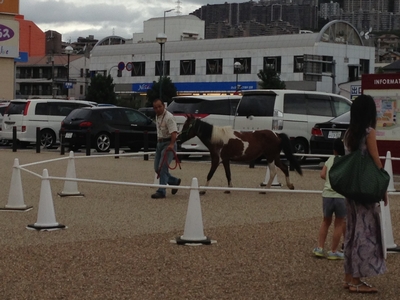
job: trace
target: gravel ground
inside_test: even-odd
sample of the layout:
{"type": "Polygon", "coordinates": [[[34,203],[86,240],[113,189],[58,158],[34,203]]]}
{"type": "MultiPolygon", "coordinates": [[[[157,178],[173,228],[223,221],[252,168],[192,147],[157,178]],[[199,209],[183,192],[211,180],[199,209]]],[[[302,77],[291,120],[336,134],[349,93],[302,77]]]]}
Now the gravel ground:
{"type": "MultiPolygon", "coordinates": [[[[201,197],[201,211],[205,235],[216,241],[213,245],[191,246],[180,246],[170,242],[184,233],[190,190],[182,189],[175,195],[168,194],[166,199],[156,200],[149,198],[156,188],[80,182],[77,187],[86,197],[60,197],[56,195],[64,189],[64,180],[50,180],[52,198],[57,222],[67,226],[65,230],[45,231],[26,230],[26,226],[38,221],[38,207],[42,179],[28,172],[20,171],[25,205],[32,205],[33,209],[27,212],[0,212],[0,245],[1,249],[0,266],[0,299],[234,299],[399,299],[400,254],[388,254],[386,274],[367,280],[380,289],[378,295],[355,295],[342,288],[343,262],[316,258],[310,253],[316,242],[317,234],[322,217],[320,194],[294,193],[266,193],[237,191],[227,194],[217,190],[211,190],[201,197]]],[[[123,157],[118,158],[98,156],[80,159],[84,154],[78,154],[74,164],[78,178],[154,184],[153,160],[144,161],[142,157],[123,157]]],[[[7,205],[14,159],[18,158],[20,165],[62,157],[56,152],[33,153],[32,149],[15,152],[0,149],[0,182],[3,192],[0,196],[0,207],[7,205]]],[[[231,165],[234,187],[256,188],[265,179],[265,166],[252,169],[245,165],[231,165]]],[[[182,186],[190,186],[194,177],[203,185],[209,168],[209,162],[182,161],[182,168],[172,171],[175,176],[182,178],[182,186]]],[[[321,190],[324,185],[317,170],[304,170],[303,177],[291,171],[291,179],[297,190],[321,190]]],[[[46,168],[51,176],[65,177],[68,159],[25,167],[40,175],[46,168]]],[[[400,196],[390,196],[390,207],[394,241],[400,243],[400,196]]],[[[226,187],[224,171],[221,165],[211,182],[211,186],[226,187]]],[[[284,183],[283,175],[279,170],[279,182],[284,183]]]]}

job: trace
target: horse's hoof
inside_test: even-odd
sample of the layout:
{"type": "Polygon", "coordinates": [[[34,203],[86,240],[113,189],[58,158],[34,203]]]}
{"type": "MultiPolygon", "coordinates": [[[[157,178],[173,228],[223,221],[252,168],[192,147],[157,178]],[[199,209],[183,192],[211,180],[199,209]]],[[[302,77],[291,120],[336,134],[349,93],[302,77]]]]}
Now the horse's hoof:
{"type": "Polygon", "coordinates": [[[294,190],[295,189],[293,185],[289,186],[290,191],[291,190],[294,190]]]}
{"type": "Polygon", "coordinates": [[[206,191],[200,191],[199,194],[201,195],[205,195],[206,193],[206,191]]]}
{"type": "Polygon", "coordinates": [[[228,191],[224,191],[225,194],[230,194],[232,192],[228,191]]]}

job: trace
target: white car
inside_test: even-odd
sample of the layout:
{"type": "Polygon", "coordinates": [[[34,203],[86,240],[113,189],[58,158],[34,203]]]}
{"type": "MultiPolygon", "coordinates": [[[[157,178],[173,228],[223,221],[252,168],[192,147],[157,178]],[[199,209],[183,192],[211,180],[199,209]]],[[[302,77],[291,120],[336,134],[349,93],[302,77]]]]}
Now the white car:
{"type": "Polygon", "coordinates": [[[0,145],[7,145],[8,143],[8,141],[3,139],[2,136],[2,126],[3,116],[7,107],[8,107],[9,101],[3,101],[5,102],[0,102],[0,145]]]}
{"type": "Polygon", "coordinates": [[[11,141],[13,138],[13,128],[16,127],[17,139],[22,146],[32,143],[36,143],[37,139],[37,130],[39,127],[40,133],[39,137],[41,146],[47,148],[53,147],[59,140],[59,131],[61,127],[61,122],[69,113],[75,109],[83,107],[89,107],[96,106],[97,103],[87,101],[79,100],[45,99],[20,99],[16,100],[11,100],[7,108],[3,117],[2,128],[2,138],[11,141]]]}

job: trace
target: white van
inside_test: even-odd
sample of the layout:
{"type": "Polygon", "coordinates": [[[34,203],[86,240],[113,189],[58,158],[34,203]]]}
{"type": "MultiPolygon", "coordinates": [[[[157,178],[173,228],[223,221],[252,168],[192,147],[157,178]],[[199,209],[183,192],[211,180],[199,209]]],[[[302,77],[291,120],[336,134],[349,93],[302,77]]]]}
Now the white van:
{"type": "MultiPolygon", "coordinates": [[[[242,97],[238,95],[222,95],[216,96],[200,95],[198,96],[180,96],[174,97],[172,102],[167,108],[167,110],[174,114],[177,124],[179,133],[180,132],[186,119],[186,114],[191,114],[198,118],[213,125],[222,126],[233,126],[234,116],[238,102],[242,97]]],[[[196,136],[180,145],[180,151],[189,151],[193,152],[200,151],[208,151],[207,148],[196,136]]]]}
{"type": "Polygon", "coordinates": [[[61,121],[73,110],[80,107],[95,106],[95,102],[76,100],[48,99],[20,99],[16,100],[11,100],[7,108],[3,117],[2,130],[2,138],[11,141],[13,138],[13,128],[15,125],[17,132],[17,139],[23,146],[32,143],[36,143],[36,128],[40,127],[40,142],[42,147],[50,148],[58,142],[59,131],[61,126],[61,121]]]}
{"type": "MultiPolygon", "coordinates": [[[[350,110],[351,104],[351,100],[339,95],[321,92],[293,90],[250,90],[244,92],[241,100],[238,105],[233,126],[235,130],[242,131],[249,131],[265,129],[286,133],[293,142],[295,152],[308,154],[310,149],[309,144],[312,129],[315,124],[327,121],[350,110]]],[[[300,157],[304,160],[307,157],[300,157]]]]}

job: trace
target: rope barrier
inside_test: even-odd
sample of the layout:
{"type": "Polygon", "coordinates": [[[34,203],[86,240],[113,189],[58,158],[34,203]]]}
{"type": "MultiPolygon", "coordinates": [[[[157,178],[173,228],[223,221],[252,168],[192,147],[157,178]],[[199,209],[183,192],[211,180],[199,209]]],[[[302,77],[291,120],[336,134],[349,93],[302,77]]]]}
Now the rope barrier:
{"type": "MultiPolygon", "coordinates": [[[[199,186],[198,189],[201,190],[232,191],[252,192],[287,193],[298,193],[321,194],[322,190],[299,190],[279,189],[269,188],[271,189],[261,188],[244,188],[222,187],[199,186]]],[[[119,185],[150,187],[176,188],[173,186],[154,184],[140,183],[124,182],[103,180],[87,179],[79,178],[59,177],[49,176],[48,179],[54,180],[73,181],[78,182],[95,183],[119,185]]],[[[19,164],[18,168],[39,178],[43,179],[42,175],[26,169],[26,167],[36,165],[68,159],[70,157],[63,157],[61,158],[52,159],[20,165],[19,164]]],[[[144,154],[155,154],[155,152],[139,152],[137,153],[118,154],[118,156],[141,156],[144,154]]],[[[93,158],[114,157],[116,154],[107,154],[109,155],[89,156],[74,156],[74,158],[93,158]]],[[[192,155],[209,155],[209,152],[191,152],[192,155]]],[[[191,186],[179,186],[179,189],[186,190],[190,190],[191,186]]],[[[174,152],[175,158],[176,160],[178,154],[187,154],[187,152],[174,152]]],[[[400,195],[400,192],[388,192],[389,195],[400,195]]],[[[174,169],[179,165],[180,168],[179,159],[174,169]]],[[[393,160],[400,160],[400,158],[390,158],[393,160]]],[[[164,156],[166,157],[166,151],[164,156]]],[[[327,155],[328,158],[331,155],[327,155]]]]}

